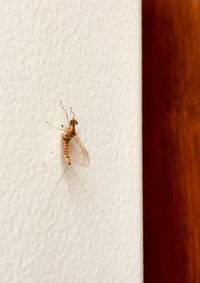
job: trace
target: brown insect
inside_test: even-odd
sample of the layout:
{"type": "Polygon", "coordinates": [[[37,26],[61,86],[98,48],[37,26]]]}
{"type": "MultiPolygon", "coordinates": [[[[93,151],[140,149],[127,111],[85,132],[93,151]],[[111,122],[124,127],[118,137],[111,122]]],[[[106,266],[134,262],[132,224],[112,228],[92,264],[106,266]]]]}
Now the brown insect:
{"type": "MultiPolygon", "coordinates": [[[[76,175],[75,171],[73,170],[72,164],[75,163],[82,166],[88,166],[89,164],[89,155],[86,149],[81,142],[77,133],[76,132],[76,127],[78,124],[77,120],[75,119],[75,115],[72,111],[72,107],[70,107],[70,115],[71,116],[70,120],[67,112],[63,105],[61,100],[60,99],[60,104],[65,113],[68,122],[67,126],[61,125],[61,128],[58,128],[47,121],[45,121],[49,126],[54,128],[63,132],[61,136],[61,149],[64,160],[67,166],[65,168],[62,175],[57,183],[49,200],[49,203],[46,208],[43,214],[40,218],[39,221],[41,221],[45,215],[48,210],[48,208],[50,205],[51,201],[59,186],[69,166],[71,166],[72,168],[73,173],[76,175]]],[[[85,191],[89,199],[93,202],[86,190],[85,191]]],[[[51,155],[53,152],[52,150],[51,155]]]]}
{"type": "Polygon", "coordinates": [[[79,137],[77,133],[76,132],[76,125],[78,125],[78,121],[75,119],[75,115],[72,111],[72,107],[70,107],[70,112],[72,116],[70,120],[66,110],[63,105],[61,99],[60,102],[61,106],[65,113],[67,120],[68,124],[66,128],[64,125],[61,125],[61,128],[57,128],[46,121],[47,124],[63,132],[61,136],[61,147],[63,155],[63,157],[67,165],[70,166],[73,162],[78,164],[82,166],[88,166],[89,164],[89,155],[86,149],[81,142],[79,137]]]}
{"type": "MultiPolygon", "coordinates": [[[[86,149],[81,142],[77,133],[76,132],[76,126],[78,125],[78,121],[75,119],[75,115],[72,111],[72,107],[70,107],[70,113],[72,117],[70,120],[67,112],[63,105],[61,100],[60,99],[60,104],[65,113],[67,120],[68,124],[66,128],[62,124],[60,129],[50,124],[46,121],[47,124],[63,132],[61,136],[61,146],[63,157],[67,166],[71,166],[74,162],[82,166],[88,166],[89,164],[89,155],[86,149]]],[[[85,188],[83,191],[87,196],[93,205],[95,209],[108,224],[110,225],[109,221],[106,218],[103,214],[98,208],[90,195],[85,188]]],[[[67,167],[66,167],[62,175],[55,188],[50,200],[51,200],[56,191],[59,186],[66,171],[67,167]]]]}

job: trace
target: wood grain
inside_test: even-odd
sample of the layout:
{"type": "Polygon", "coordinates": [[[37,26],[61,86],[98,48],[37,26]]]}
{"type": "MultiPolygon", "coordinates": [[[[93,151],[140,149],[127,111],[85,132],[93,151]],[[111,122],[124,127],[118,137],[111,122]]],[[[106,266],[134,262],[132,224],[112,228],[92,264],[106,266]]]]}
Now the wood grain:
{"type": "Polygon", "coordinates": [[[144,283],[171,283],[200,282],[200,2],[192,0],[181,1],[163,0],[143,0],[143,157],[144,209],[144,283]]]}

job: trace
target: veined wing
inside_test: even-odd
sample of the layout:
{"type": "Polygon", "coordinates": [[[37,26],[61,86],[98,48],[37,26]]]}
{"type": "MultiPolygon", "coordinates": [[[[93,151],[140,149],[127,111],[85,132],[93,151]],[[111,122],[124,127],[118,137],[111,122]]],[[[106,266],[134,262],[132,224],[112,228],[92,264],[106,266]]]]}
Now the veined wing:
{"type": "Polygon", "coordinates": [[[89,155],[86,149],[81,142],[79,137],[76,133],[73,138],[70,140],[69,145],[69,154],[72,161],[82,166],[83,166],[87,167],[89,164],[89,155]]]}

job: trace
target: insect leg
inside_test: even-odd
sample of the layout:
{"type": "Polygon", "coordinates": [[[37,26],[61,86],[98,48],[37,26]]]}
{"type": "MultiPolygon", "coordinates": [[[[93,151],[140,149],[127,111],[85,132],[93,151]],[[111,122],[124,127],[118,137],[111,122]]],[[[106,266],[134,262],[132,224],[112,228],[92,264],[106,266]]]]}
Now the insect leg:
{"type": "Polygon", "coordinates": [[[67,121],[68,119],[68,125],[69,123],[69,119],[68,114],[62,103],[62,101],[60,99],[60,104],[66,115],[67,121]]]}
{"type": "Polygon", "coordinates": [[[60,147],[60,143],[58,143],[50,152],[50,154],[53,154],[55,150],[56,150],[59,145],[60,147]]]}
{"type": "Polygon", "coordinates": [[[47,121],[45,121],[48,125],[49,126],[55,128],[55,129],[63,131],[63,129],[59,128],[58,128],[55,126],[51,124],[47,121]]]}
{"type": "Polygon", "coordinates": [[[72,107],[70,107],[70,113],[73,115],[72,119],[74,119],[75,115],[72,110],[72,107]]]}
{"type": "Polygon", "coordinates": [[[92,197],[89,193],[85,186],[83,184],[80,179],[77,175],[73,167],[71,165],[71,170],[72,168],[73,172],[82,188],[81,190],[80,188],[80,192],[85,194],[97,213],[97,214],[101,215],[100,216],[108,226],[110,228],[111,232],[111,234],[116,233],[118,230],[115,229],[108,218],[104,215],[103,211],[99,209],[92,197]]]}
{"type": "Polygon", "coordinates": [[[45,210],[42,215],[39,219],[38,222],[40,223],[41,221],[45,216],[48,211],[49,208],[51,204],[51,202],[56,192],[59,187],[59,185],[60,185],[63,178],[66,172],[67,168],[68,167],[66,167],[63,172],[63,173],[57,183],[51,195],[45,210]]]}

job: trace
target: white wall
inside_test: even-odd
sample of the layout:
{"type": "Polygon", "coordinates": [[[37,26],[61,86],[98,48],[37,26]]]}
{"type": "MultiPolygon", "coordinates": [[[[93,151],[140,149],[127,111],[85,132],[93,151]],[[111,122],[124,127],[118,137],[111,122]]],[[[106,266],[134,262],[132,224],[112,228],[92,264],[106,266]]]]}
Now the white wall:
{"type": "Polygon", "coordinates": [[[94,283],[137,283],[142,282],[142,255],[141,164],[141,51],[140,4],[139,0],[108,1],[88,0],[20,0],[0,0],[0,117],[0,254],[0,282],[36,283],[41,282],[94,283]],[[51,154],[49,153],[59,141],[60,132],[47,126],[45,120],[59,126],[66,119],[59,105],[60,98],[67,107],[72,106],[79,122],[77,130],[90,155],[90,164],[88,168],[74,167],[75,172],[68,170],[55,192],[55,188],[65,167],[58,148],[51,154]]]}

